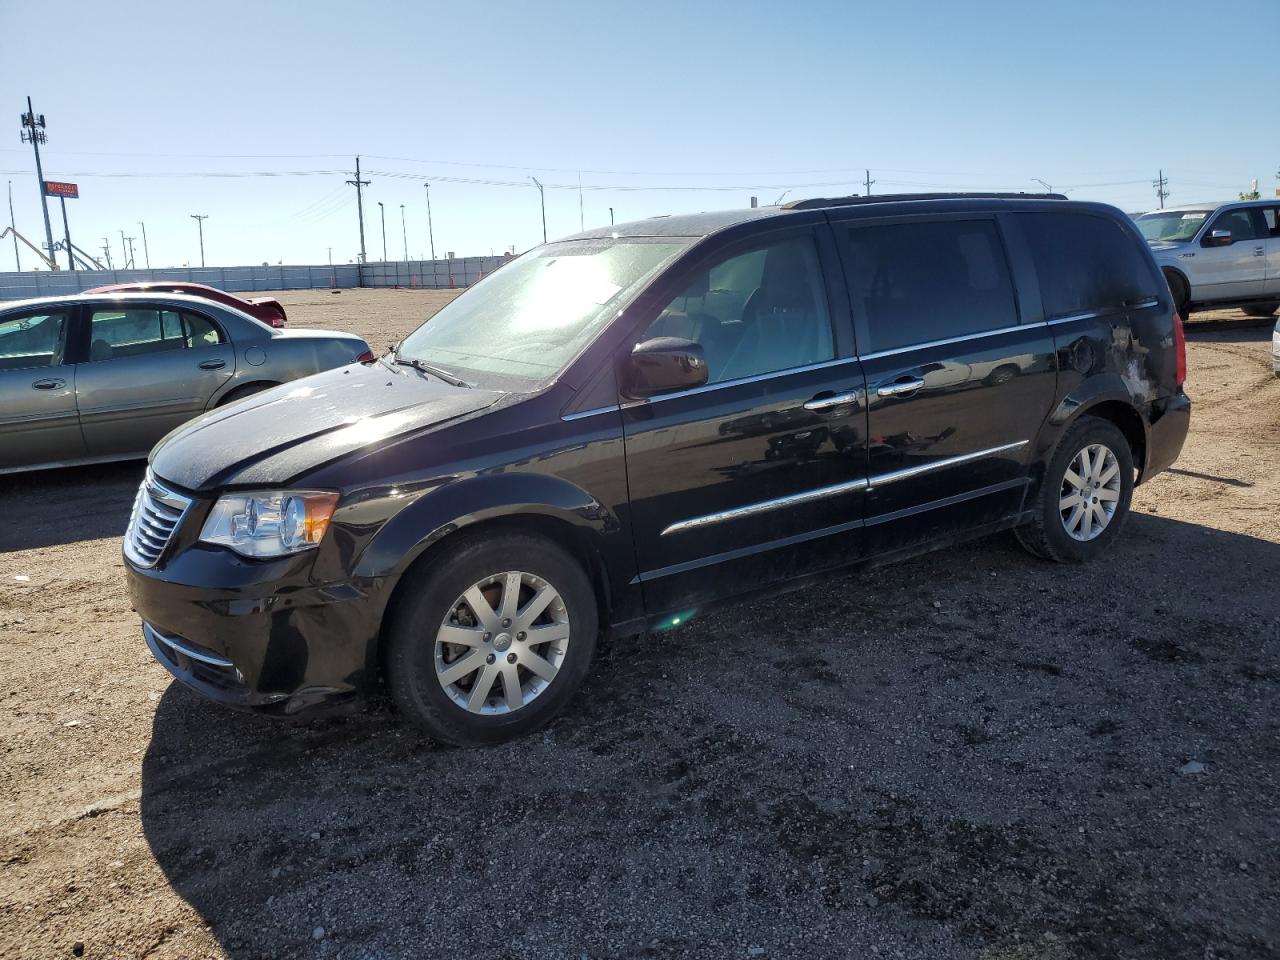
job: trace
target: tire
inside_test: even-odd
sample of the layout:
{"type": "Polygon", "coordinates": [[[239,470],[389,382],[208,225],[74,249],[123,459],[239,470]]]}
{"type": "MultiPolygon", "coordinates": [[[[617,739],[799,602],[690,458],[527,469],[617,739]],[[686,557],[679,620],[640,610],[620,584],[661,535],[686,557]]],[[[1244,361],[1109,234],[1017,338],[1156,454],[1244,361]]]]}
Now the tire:
{"type": "Polygon", "coordinates": [[[1247,316],[1264,318],[1272,316],[1280,306],[1280,302],[1273,302],[1271,303],[1255,304],[1242,307],[1243,311],[1247,316]]]}
{"type": "Polygon", "coordinates": [[[1179,315],[1185,322],[1188,318],[1190,309],[1189,303],[1190,297],[1188,284],[1179,274],[1166,272],[1165,276],[1172,295],[1175,307],[1179,315]]]}
{"type": "Polygon", "coordinates": [[[1128,441],[1118,427],[1108,420],[1084,415],[1069,428],[1060,441],[1050,461],[1034,506],[1035,518],[1015,530],[1018,540],[1031,554],[1059,562],[1083,562],[1093,560],[1106,551],[1119,534],[1129,513],[1134,483],[1134,463],[1128,441]],[[1068,468],[1081,468],[1079,458],[1085,451],[1092,451],[1089,457],[1090,464],[1098,464],[1098,469],[1082,477],[1086,481],[1102,481],[1101,487],[1087,488],[1098,497],[1096,510],[1088,501],[1081,505],[1090,516],[1076,515],[1076,506],[1069,506],[1067,517],[1060,505],[1065,495],[1074,495],[1078,488],[1068,477],[1068,468]],[[1113,477],[1106,476],[1113,462],[1119,473],[1113,477]],[[1067,528],[1071,520],[1076,520],[1075,535],[1067,528]],[[1095,527],[1103,515],[1107,517],[1098,533],[1095,527]],[[1114,461],[1098,454],[1100,448],[1108,452],[1114,461]],[[1106,514],[1107,503],[1114,503],[1113,513],[1106,514]]]}
{"type": "Polygon", "coordinates": [[[228,393],[218,402],[217,406],[221,407],[280,385],[273,382],[257,382],[236,388],[228,393]]]}
{"type": "Polygon", "coordinates": [[[532,733],[558,715],[588,673],[598,633],[597,601],[591,583],[581,565],[557,543],[539,536],[510,530],[464,536],[457,544],[444,546],[440,555],[412,570],[400,589],[388,623],[385,663],[388,689],[396,709],[436,739],[459,746],[482,746],[532,733]],[[546,586],[556,593],[542,612],[523,624],[524,617],[546,586]],[[518,577],[517,609],[504,608],[503,598],[511,588],[512,576],[518,577]],[[477,698],[476,684],[488,682],[483,701],[477,698]],[[537,630],[550,639],[530,641],[537,630]],[[524,699],[514,709],[512,696],[524,699]],[[460,642],[441,641],[446,635],[460,642]]]}

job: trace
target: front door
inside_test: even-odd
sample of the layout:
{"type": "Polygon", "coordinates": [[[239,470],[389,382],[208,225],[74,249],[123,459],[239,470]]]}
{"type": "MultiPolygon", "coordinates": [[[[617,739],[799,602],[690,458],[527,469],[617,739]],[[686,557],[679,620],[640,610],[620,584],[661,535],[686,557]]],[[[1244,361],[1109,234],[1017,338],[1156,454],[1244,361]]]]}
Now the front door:
{"type": "Polygon", "coordinates": [[[1226,210],[1213,219],[1201,236],[1199,248],[1195,250],[1192,299],[1196,301],[1216,301],[1262,297],[1265,277],[1265,239],[1257,224],[1262,221],[1257,211],[1247,208],[1226,210]],[[1228,231],[1231,235],[1231,244],[1224,246],[1206,246],[1213,231],[1228,231]]]}
{"type": "Polygon", "coordinates": [[[844,256],[859,352],[867,382],[869,451],[866,533],[868,551],[877,554],[906,549],[1010,517],[1020,509],[1029,455],[1054,394],[1056,378],[1053,339],[1044,322],[1022,323],[1000,227],[994,215],[966,214],[887,222],[856,220],[835,225],[844,256]]]}
{"type": "Polygon", "coordinates": [[[846,315],[829,301],[814,233],[791,231],[714,257],[637,339],[674,335],[698,342],[705,352],[709,379],[704,387],[640,401],[622,400],[632,528],[648,613],[690,614],[702,604],[845,561],[859,554],[866,462],[862,372],[856,358],[839,356],[849,339],[832,326],[846,315]]]}
{"type": "Polygon", "coordinates": [[[207,317],[189,311],[128,302],[117,305],[88,308],[86,363],[80,365],[76,385],[82,429],[91,456],[145,455],[160,438],[176,427],[204,411],[215,391],[234,373],[234,348],[220,329],[207,317]]]}
{"type": "Polygon", "coordinates": [[[86,452],[77,417],[75,389],[76,365],[63,363],[72,313],[70,309],[51,311],[47,308],[0,317],[0,470],[46,463],[59,463],[86,457],[86,452]]]}

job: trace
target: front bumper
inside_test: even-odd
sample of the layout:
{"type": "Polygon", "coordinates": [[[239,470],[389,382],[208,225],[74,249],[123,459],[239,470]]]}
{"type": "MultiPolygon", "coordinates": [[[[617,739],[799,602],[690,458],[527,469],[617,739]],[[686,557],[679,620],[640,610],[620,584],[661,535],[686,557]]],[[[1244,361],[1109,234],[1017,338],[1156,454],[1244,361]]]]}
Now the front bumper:
{"type": "Polygon", "coordinates": [[[312,557],[306,555],[267,562],[246,561],[224,550],[199,545],[176,554],[163,568],[139,568],[126,559],[129,595],[143,622],[144,638],[153,655],[174,677],[207,698],[230,706],[271,713],[292,714],[321,704],[336,705],[368,693],[376,682],[376,641],[381,610],[376,601],[377,581],[313,586],[306,577],[312,557]]]}

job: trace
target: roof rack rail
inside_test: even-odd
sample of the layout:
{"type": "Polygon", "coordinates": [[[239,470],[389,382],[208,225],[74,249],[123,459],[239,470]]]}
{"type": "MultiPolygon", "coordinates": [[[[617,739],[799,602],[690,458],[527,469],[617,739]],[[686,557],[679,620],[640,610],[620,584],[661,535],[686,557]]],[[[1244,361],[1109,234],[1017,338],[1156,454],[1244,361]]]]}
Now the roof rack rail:
{"type": "Polygon", "coordinates": [[[1017,199],[1062,200],[1068,199],[1065,195],[1057,193],[1005,192],[940,192],[938,193],[918,193],[884,194],[868,196],[854,196],[831,198],[816,198],[796,200],[782,205],[782,209],[791,210],[802,210],[853,205],[905,201],[959,199],[1017,199]]]}

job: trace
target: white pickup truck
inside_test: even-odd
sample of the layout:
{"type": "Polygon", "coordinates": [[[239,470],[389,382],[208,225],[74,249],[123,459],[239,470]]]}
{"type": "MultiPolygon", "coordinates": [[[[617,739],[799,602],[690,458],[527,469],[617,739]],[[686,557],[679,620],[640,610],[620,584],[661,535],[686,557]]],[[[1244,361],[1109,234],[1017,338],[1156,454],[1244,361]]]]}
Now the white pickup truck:
{"type": "Polygon", "coordinates": [[[1280,308],[1280,198],[1269,200],[1243,201],[1218,204],[1202,204],[1158,210],[1134,218],[1167,279],[1179,311],[1185,319],[1189,311],[1238,306],[1251,316],[1267,317],[1280,308]]]}

